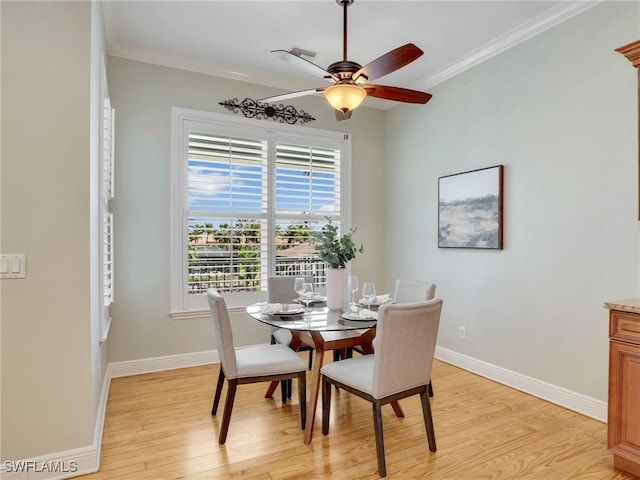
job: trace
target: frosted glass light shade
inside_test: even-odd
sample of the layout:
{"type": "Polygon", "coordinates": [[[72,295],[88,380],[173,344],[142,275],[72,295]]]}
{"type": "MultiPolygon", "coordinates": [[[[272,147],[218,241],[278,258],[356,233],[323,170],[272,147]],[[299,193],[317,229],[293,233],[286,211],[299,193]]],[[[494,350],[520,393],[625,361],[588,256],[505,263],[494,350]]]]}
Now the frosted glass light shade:
{"type": "Polygon", "coordinates": [[[328,102],[336,109],[346,112],[354,109],[359,106],[368,93],[361,87],[353,84],[336,84],[326,89],[323,93],[328,102]]]}

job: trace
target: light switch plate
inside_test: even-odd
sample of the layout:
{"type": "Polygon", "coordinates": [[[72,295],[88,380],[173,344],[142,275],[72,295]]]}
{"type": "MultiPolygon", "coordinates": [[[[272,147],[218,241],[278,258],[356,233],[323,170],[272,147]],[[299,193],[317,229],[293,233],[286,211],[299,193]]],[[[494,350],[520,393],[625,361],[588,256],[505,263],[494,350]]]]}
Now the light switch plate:
{"type": "Polygon", "coordinates": [[[2,254],[0,257],[0,278],[13,279],[22,278],[26,278],[26,258],[25,254],[2,254]]]}

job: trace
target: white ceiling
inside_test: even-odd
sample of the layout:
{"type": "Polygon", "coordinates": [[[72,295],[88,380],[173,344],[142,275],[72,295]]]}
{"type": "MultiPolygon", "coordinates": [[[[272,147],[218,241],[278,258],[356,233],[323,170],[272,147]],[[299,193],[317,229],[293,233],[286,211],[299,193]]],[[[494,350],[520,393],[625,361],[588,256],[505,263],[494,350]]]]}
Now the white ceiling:
{"type": "MultiPolygon", "coordinates": [[[[169,1],[138,1],[115,0],[103,2],[108,51],[111,55],[280,88],[284,92],[327,86],[327,81],[284,61],[269,51],[296,47],[317,52],[312,62],[324,68],[342,58],[343,26],[342,8],[333,0],[251,1],[247,0],[169,1]]],[[[387,52],[406,43],[415,43],[425,54],[409,65],[374,82],[380,84],[426,91],[432,86],[593,6],[601,1],[569,0],[498,1],[356,0],[348,9],[348,59],[364,65],[387,52]]],[[[369,105],[385,108],[392,102],[374,102],[369,105]]]]}

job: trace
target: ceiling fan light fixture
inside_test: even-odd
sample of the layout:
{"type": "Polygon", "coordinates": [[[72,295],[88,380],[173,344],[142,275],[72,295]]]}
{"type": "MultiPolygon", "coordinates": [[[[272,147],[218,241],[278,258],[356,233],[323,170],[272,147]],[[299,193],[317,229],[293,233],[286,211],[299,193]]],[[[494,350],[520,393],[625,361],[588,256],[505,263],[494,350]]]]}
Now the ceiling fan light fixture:
{"type": "Polygon", "coordinates": [[[364,88],[354,84],[345,83],[341,84],[339,83],[325,89],[323,93],[328,102],[336,109],[345,112],[350,111],[358,107],[366,96],[367,94],[364,88]]]}
{"type": "Polygon", "coordinates": [[[399,87],[371,84],[372,81],[394,72],[419,58],[423,54],[422,50],[412,43],[407,43],[388,52],[363,66],[356,62],[349,60],[347,52],[347,7],[352,4],[355,0],[335,0],[343,10],[343,26],[342,59],[332,63],[326,68],[321,67],[303,57],[310,51],[305,52],[299,49],[283,50],[272,50],[272,53],[277,53],[282,59],[296,63],[313,74],[331,82],[333,85],[329,87],[320,87],[264,98],[259,101],[270,103],[278,102],[285,99],[294,98],[323,92],[327,101],[335,110],[336,120],[341,121],[350,118],[353,110],[358,107],[367,96],[391,101],[418,104],[425,104],[432,98],[431,94],[419,91],[399,87]]]}

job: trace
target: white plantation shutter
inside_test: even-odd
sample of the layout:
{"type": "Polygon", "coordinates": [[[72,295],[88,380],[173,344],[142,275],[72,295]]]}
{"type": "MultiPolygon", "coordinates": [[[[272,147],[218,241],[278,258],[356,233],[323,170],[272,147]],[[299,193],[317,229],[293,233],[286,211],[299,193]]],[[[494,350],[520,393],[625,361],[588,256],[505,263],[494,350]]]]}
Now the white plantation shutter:
{"type": "Polygon", "coordinates": [[[246,139],[218,137],[201,134],[190,134],[188,156],[188,199],[189,211],[211,210],[230,213],[235,212],[251,214],[266,212],[266,171],[267,161],[266,142],[254,141],[246,139]]]}
{"type": "Polygon", "coordinates": [[[110,307],[114,300],[114,272],[113,267],[114,263],[113,236],[114,221],[111,209],[111,201],[114,196],[114,155],[115,111],[111,105],[107,86],[106,69],[103,57],[100,69],[100,83],[101,87],[100,94],[102,113],[100,120],[100,132],[101,136],[99,147],[98,182],[100,206],[98,212],[98,241],[101,241],[98,248],[98,258],[100,262],[98,276],[98,280],[101,284],[101,293],[99,300],[100,341],[104,342],[107,337],[111,322],[110,307]]]}
{"type": "Polygon", "coordinates": [[[276,215],[295,214],[304,214],[318,216],[335,215],[340,213],[340,150],[300,145],[276,144],[276,215]]]}
{"type": "Polygon", "coordinates": [[[243,138],[233,138],[196,133],[188,135],[188,224],[190,240],[188,283],[189,291],[193,293],[204,293],[209,286],[215,286],[226,291],[253,291],[260,286],[260,278],[267,273],[266,255],[263,246],[268,244],[265,237],[267,216],[267,142],[243,138]]]}
{"type": "Polygon", "coordinates": [[[277,239],[281,242],[276,247],[276,275],[312,275],[316,285],[323,285],[326,277],[323,265],[319,265],[311,237],[312,233],[319,231],[326,222],[327,215],[339,220],[341,211],[340,166],[340,150],[335,148],[326,148],[300,144],[278,143],[276,147],[275,216],[277,239]]]}
{"type": "Polygon", "coordinates": [[[343,134],[288,126],[274,127],[270,122],[242,119],[175,108],[172,116],[174,176],[172,199],[176,202],[172,214],[172,229],[182,227],[184,235],[172,237],[172,308],[174,316],[179,316],[181,311],[206,308],[206,289],[213,287],[224,291],[228,306],[243,305],[259,300],[265,289],[268,275],[313,275],[317,286],[325,283],[324,263],[318,259],[311,241],[312,232],[319,230],[331,216],[338,225],[344,217],[343,167],[347,154],[349,141],[343,134]]]}
{"type": "Polygon", "coordinates": [[[111,107],[109,98],[104,99],[103,118],[103,183],[103,199],[107,201],[113,199],[114,195],[114,135],[113,135],[115,124],[115,110],[111,107]]]}
{"type": "Polygon", "coordinates": [[[104,307],[108,308],[113,301],[113,214],[107,211],[104,215],[103,232],[103,285],[104,307]]]}
{"type": "MultiPolygon", "coordinates": [[[[110,210],[110,202],[113,198],[114,190],[114,141],[115,111],[111,107],[109,98],[104,99],[103,138],[103,179],[102,183],[103,189],[102,201],[103,209],[103,285],[104,307],[107,311],[113,300],[113,216],[110,210]]],[[[108,315],[108,311],[104,313],[108,315]]]]}

